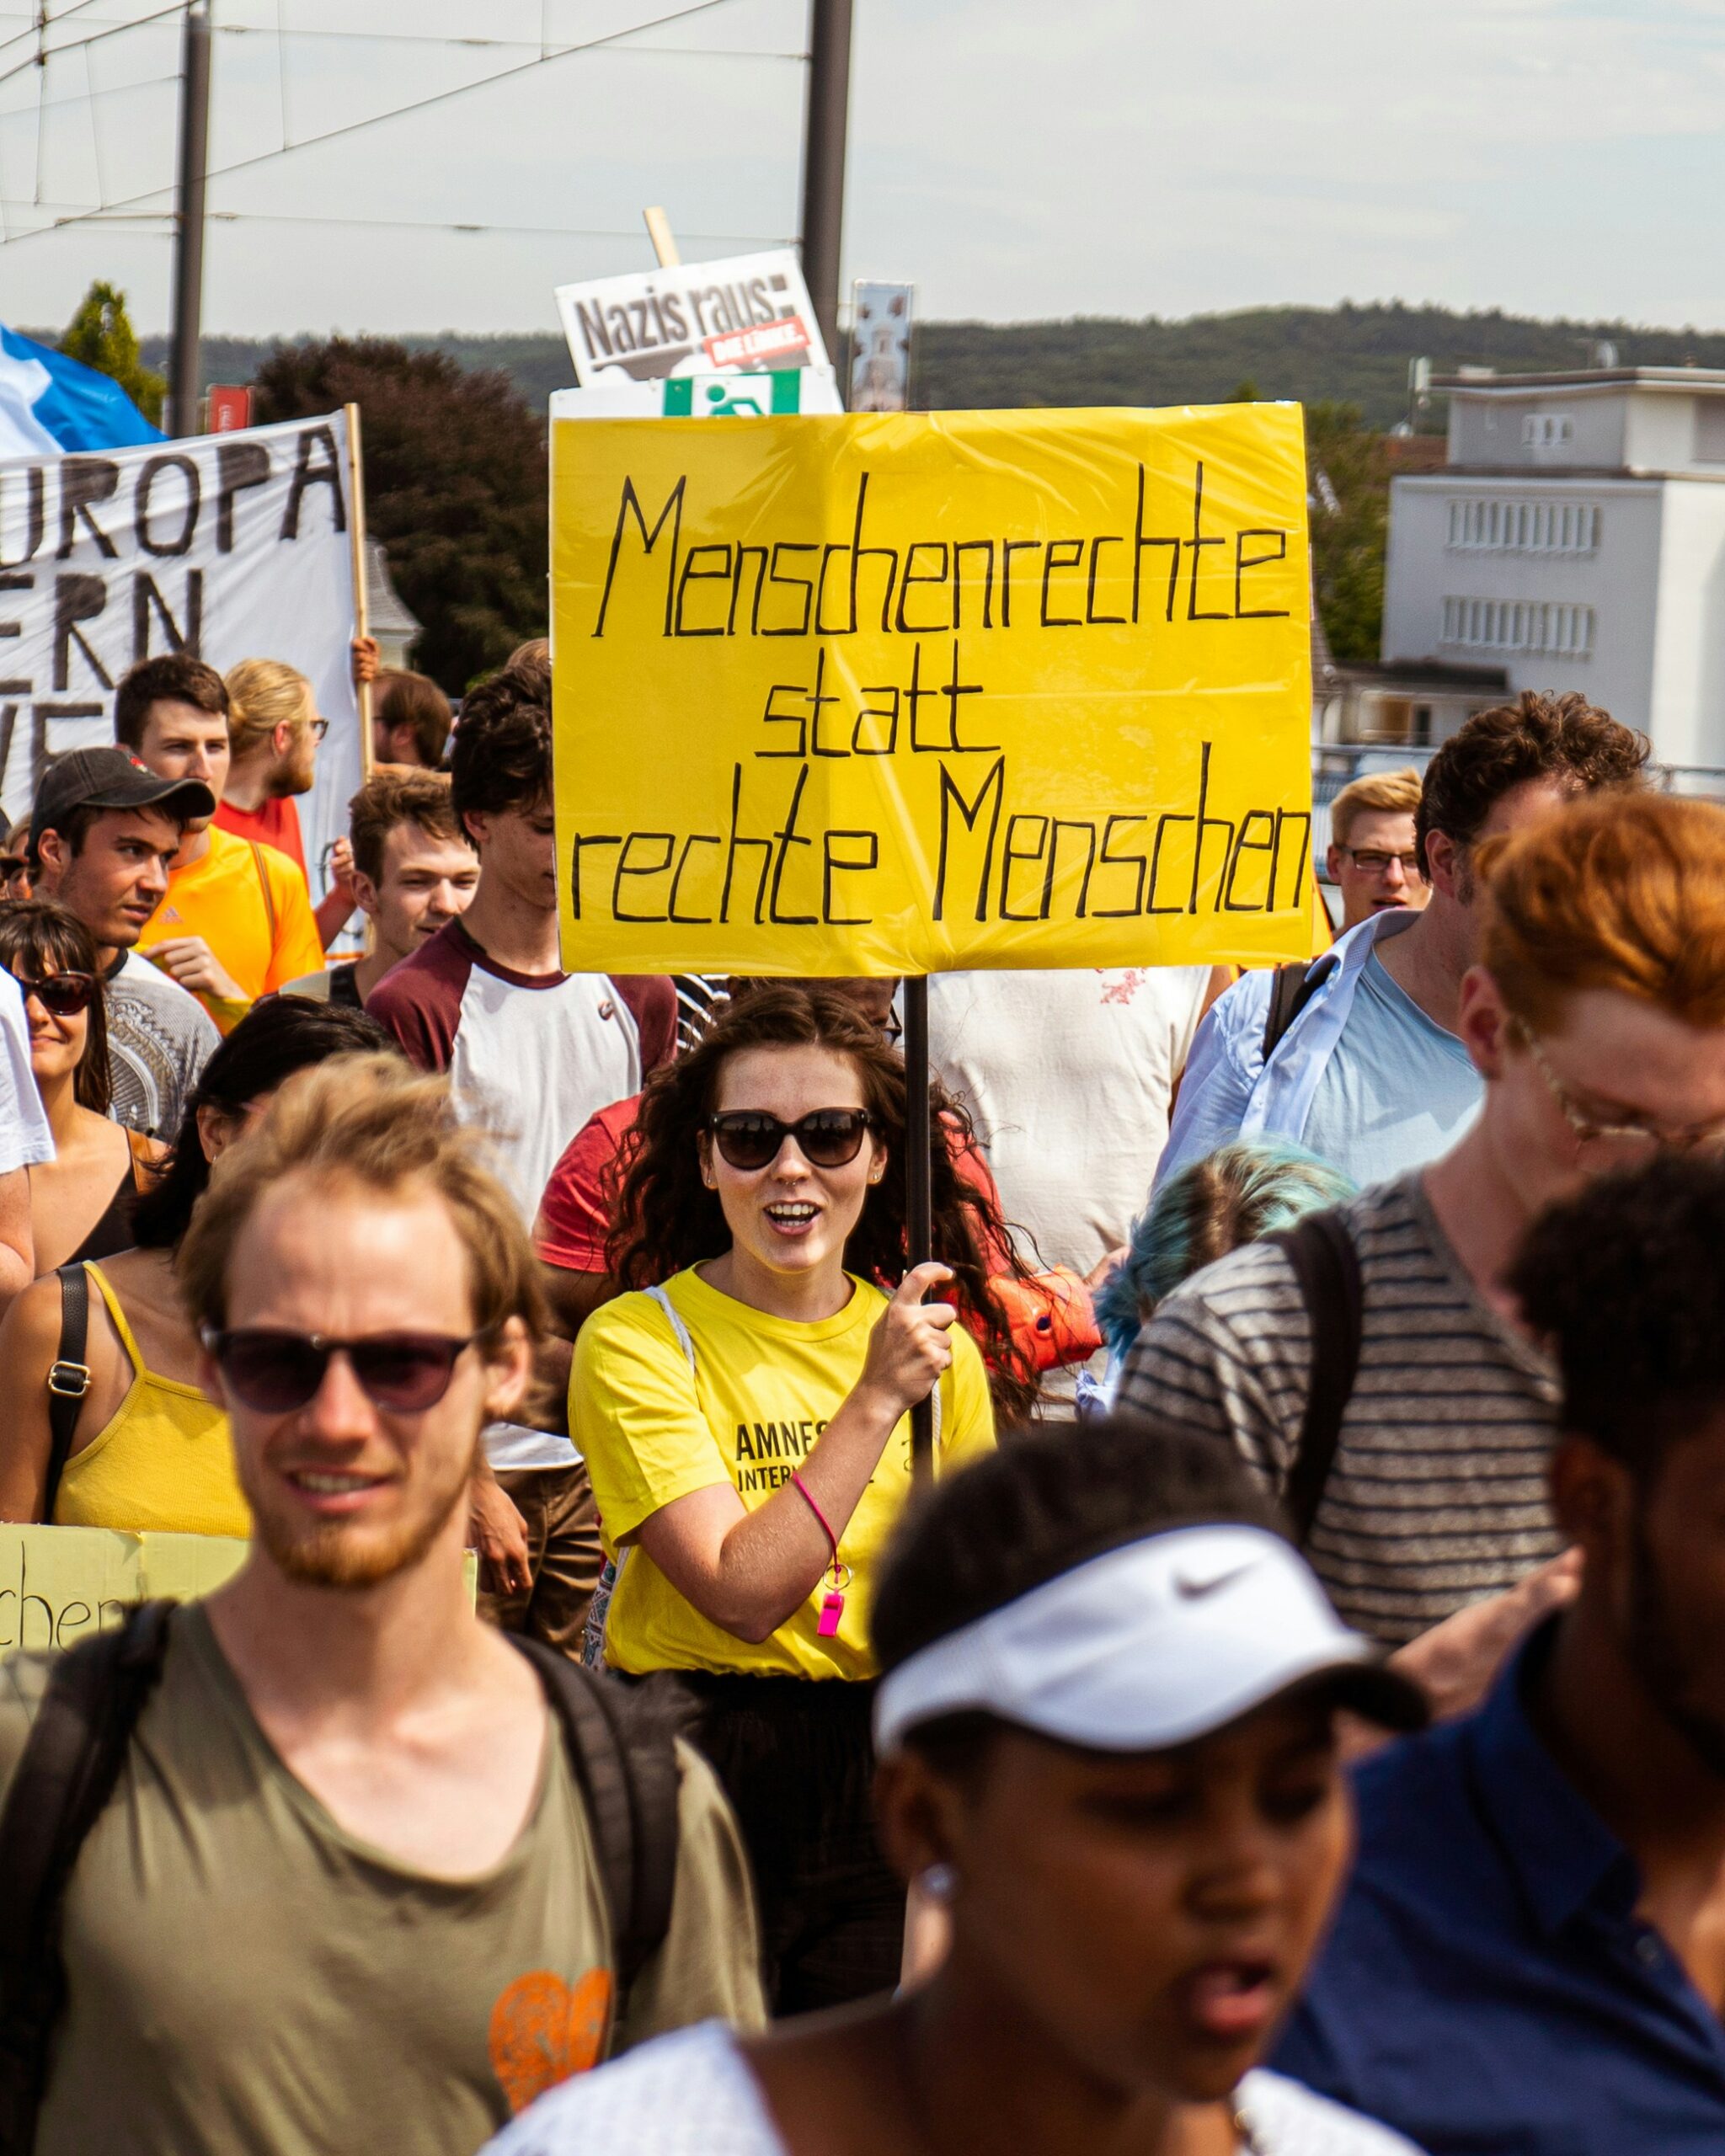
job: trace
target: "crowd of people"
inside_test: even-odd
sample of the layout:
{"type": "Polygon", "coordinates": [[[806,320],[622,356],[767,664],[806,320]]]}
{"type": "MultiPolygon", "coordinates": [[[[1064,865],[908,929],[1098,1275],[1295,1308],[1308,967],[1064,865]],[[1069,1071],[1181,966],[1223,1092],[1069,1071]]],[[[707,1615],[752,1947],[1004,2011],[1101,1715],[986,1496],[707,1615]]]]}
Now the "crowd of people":
{"type": "Polygon", "coordinates": [[[598,2146],[650,2156],[1680,2156],[1725,2144],[1725,1683],[1714,1665],[1725,1497],[1725,806],[1658,790],[1643,741],[1579,696],[1529,694],[1473,717],[1414,771],[1361,777],[1332,804],[1335,937],[1290,965],[959,974],[931,983],[929,1128],[913,1129],[894,980],[570,974],[559,959],[549,650],[536,643],[451,705],[419,675],[377,675],[369,771],[314,904],[298,819],[324,728],[306,677],[276,660],[147,659],[118,685],[114,743],[55,759],[7,850],[0,935],[0,1520],[245,1540],[242,1567],[201,1601],[143,1604],[67,1650],[0,1662],[0,2151],[566,2156],[598,2146]],[[910,1263],[905,1162],[928,1150],[932,1256],[910,1263]]]}

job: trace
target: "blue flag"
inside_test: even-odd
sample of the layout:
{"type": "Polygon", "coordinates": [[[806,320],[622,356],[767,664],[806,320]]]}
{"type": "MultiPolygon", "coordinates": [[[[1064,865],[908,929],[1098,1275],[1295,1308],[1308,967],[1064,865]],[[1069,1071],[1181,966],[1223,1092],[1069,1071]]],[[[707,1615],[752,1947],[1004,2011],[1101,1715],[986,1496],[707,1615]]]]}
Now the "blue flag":
{"type": "Polygon", "coordinates": [[[33,456],[146,444],[164,439],[113,379],[0,324],[0,457],[33,456]]]}

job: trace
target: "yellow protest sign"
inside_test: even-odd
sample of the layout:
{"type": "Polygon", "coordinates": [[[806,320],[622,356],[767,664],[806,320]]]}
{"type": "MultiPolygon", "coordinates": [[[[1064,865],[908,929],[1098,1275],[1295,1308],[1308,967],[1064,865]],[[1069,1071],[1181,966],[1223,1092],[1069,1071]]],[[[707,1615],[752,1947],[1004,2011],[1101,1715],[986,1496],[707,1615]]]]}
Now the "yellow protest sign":
{"type": "Polygon", "coordinates": [[[67,1647],[88,1632],[120,1622],[127,1607],[149,1598],[194,1598],[212,1591],[239,1568],[250,1547],[244,1540],[173,1533],[126,1533],[93,1528],[0,1524],[0,1657],[19,1647],[44,1649],[67,1647]]]}
{"type": "MultiPolygon", "coordinates": [[[[19,1647],[42,1650],[68,1647],[88,1632],[120,1623],[128,1607],[147,1598],[195,1599],[211,1593],[239,1570],[252,1547],[246,1540],[168,1532],[129,1533],[94,1528],[0,1523],[0,1659],[19,1647]]],[[[477,1589],[477,1556],[467,1551],[463,1576],[470,1601],[477,1589]]]]}
{"type": "Polygon", "coordinates": [[[553,554],[558,851],[564,964],[594,971],[885,974],[966,968],[1275,961],[1310,951],[1309,590],[1302,419],[1293,405],[1202,408],[553,423],[553,554]]]}

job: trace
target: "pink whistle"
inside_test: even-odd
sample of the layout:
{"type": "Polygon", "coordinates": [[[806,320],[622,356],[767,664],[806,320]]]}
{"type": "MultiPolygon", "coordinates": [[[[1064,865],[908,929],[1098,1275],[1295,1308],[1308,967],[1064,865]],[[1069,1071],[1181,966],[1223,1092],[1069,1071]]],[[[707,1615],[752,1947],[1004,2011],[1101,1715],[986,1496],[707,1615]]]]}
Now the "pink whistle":
{"type": "Polygon", "coordinates": [[[824,1597],[818,1627],[819,1636],[830,1638],[836,1636],[844,1605],[844,1596],[839,1592],[830,1592],[824,1597]]]}

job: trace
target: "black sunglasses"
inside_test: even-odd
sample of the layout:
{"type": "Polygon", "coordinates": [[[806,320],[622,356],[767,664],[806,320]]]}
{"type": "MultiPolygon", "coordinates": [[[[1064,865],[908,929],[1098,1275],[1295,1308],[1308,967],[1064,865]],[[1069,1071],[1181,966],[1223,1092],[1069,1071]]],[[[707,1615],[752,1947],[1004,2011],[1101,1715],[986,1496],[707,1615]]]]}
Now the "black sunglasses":
{"type": "Polygon", "coordinates": [[[229,1388],[243,1405],[259,1413],[286,1414],[305,1407],[319,1391],[333,1355],[344,1353],[360,1388],[376,1406],[409,1414],[427,1411],[441,1401],[449,1389],[457,1361],[479,1335],[459,1338],[422,1333],[381,1333],[351,1340],[264,1328],[206,1329],[200,1336],[229,1388]]]}
{"type": "Polygon", "coordinates": [[[708,1126],[718,1151],[728,1165],[740,1170],[760,1170],[773,1163],[788,1136],[794,1138],[807,1162],[819,1167],[837,1167],[856,1159],[866,1133],[876,1120],[866,1108],[830,1108],[814,1111],[790,1124],[766,1112],[742,1111],[723,1112],[710,1117],[708,1126]]]}
{"type": "Polygon", "coordinates": [[[64,971],[40,979],[14,974],[25,1001],[34,996],[50,1014],[59,1018],[76,1015],[88,1008],[99,985],[93,975],[78,971],[64,971]]]}

